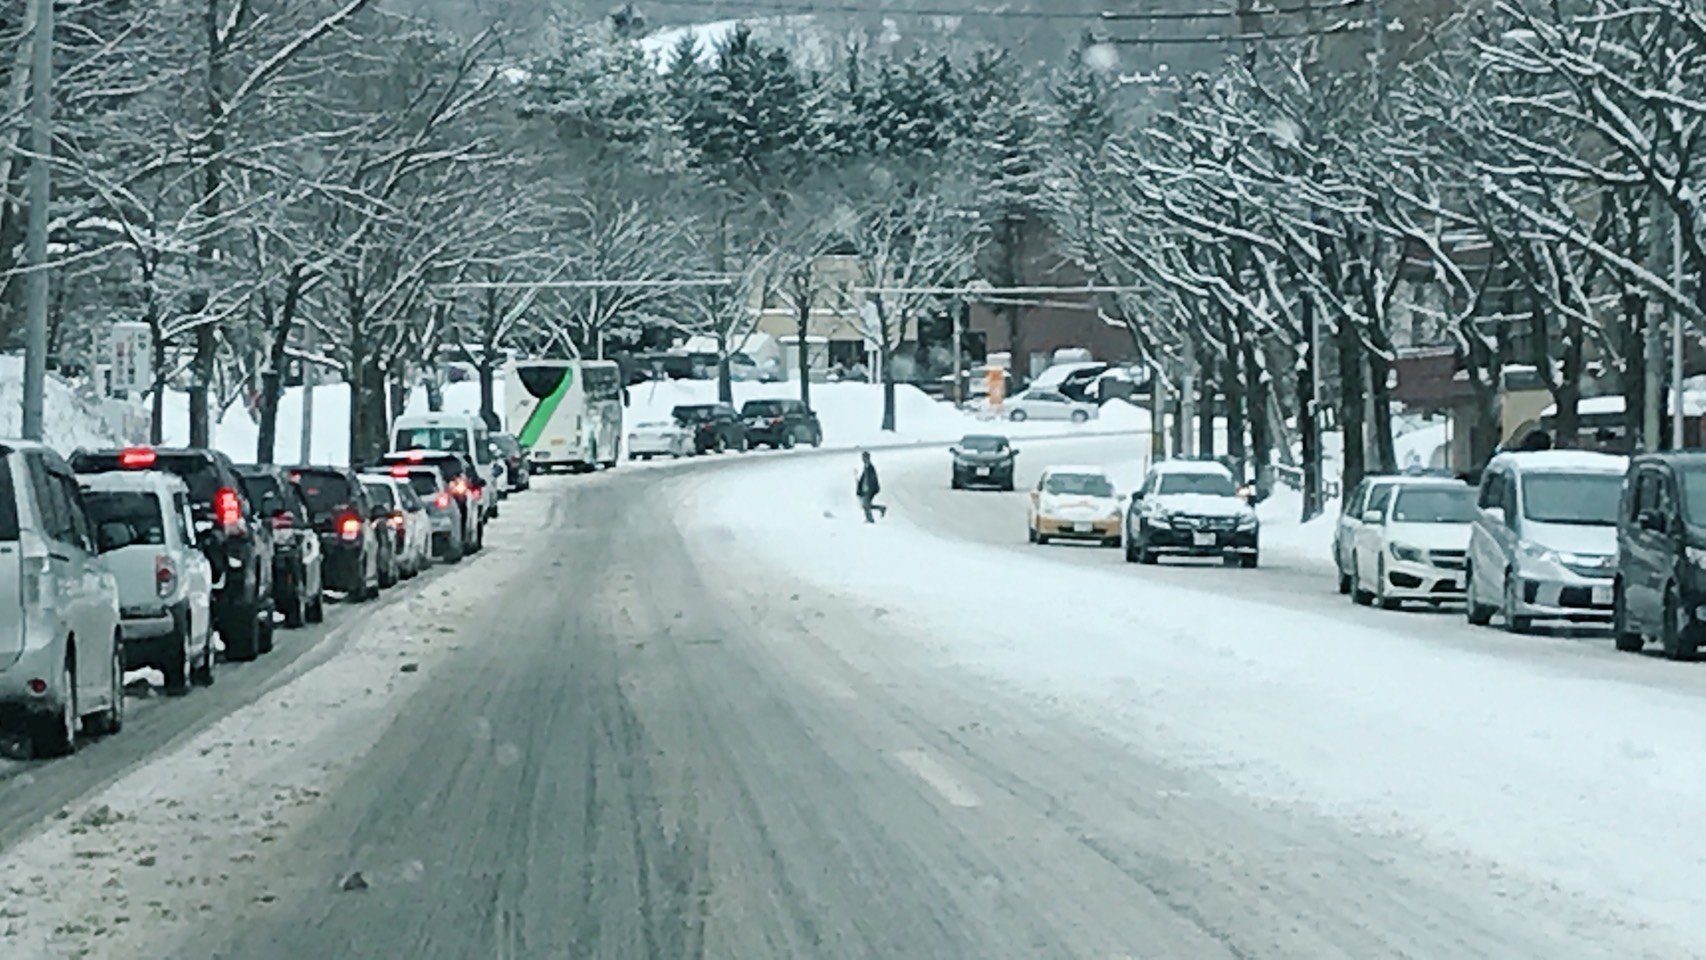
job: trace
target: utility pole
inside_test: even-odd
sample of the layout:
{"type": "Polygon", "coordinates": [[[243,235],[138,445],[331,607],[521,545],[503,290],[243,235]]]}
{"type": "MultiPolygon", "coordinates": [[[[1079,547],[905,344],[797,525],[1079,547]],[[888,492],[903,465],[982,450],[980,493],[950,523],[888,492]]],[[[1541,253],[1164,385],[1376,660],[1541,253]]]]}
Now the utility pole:
{"type": "MultiPolygon", "coordinates": [[[[1659,296],[1649,296],[1644,343],[1646,361],[1643,400],[1643,449],[1649,452],[1659,450],[1661,441],[1661,409],[1663,366],[1663,324],[1666,314],[1665,304],[1659,296]]],[[[1649,228],[1649,254],[1657,274],[1670,252],[1666,228],[1669,223],[1669,209],[1662,198],[1656,195],[1652,198],[1649,228]]]]}
{"type": "Polygon", "coordinates": [[[956,409],[963,408],[964,395],[963,378],[963,328],[966,314],[970,308],[970,300],[963,300],[954,304],[952,335],[953,373],[952,397],[956,409]]]}
{"type": "Polygon", "coordinates": [[[1180,381],[1179,402],[1179,429],[1178,456],[1187,459],[1195,455],[1195,403],[1197,388],[1195,344],[1192,336],[1187,334],[1180,381]]]}
{"type": "MultiPolygon", "coordinates": [[[[1671,450],[1681,450],[1685,447],[1684,426],[1685,415],[1684,404],[1684,318],[1681,310],[1672,308],[1671,316],[1671,450]]],[[[1670,221],[1671,256],[1670,267],[1671,282],[1679,297],[1682,293],[1682,250],[1680,225],[1673,211],[1670,221]]]]}
{"type": "Polygon", "coordinates": [[[1167,428],[1166,423],[1167,401],[1167,388],[1161,365],[1158,361],[1152,368],[1150,376],[1151,408],[1151,462],[1160,462],[1167,458],[1167,428]]]}
{"type": "Polygon", "coordinates": [[[21,431],[25,439],[42,441],[46,367],[49,294],[48,243],[51,191],[50,159],[52,148],[52,66],[54,21],[53,0],[35,0],[36,10],[33,29],[32,129],[28,192],[29,209],[26,242],[26,320],[24,390],[21,431]]]}
{"type": "Polygon", "coordinates": [[[313,405],[315,381],[317,369],[311,358],[314,349],[315,325],[311,320],[303,326],[303,356],[302,360],[303,380],[303,397],[301,407],[300,442],[298,463],[306,465],[313,464],[312,439],[313,405]]]}

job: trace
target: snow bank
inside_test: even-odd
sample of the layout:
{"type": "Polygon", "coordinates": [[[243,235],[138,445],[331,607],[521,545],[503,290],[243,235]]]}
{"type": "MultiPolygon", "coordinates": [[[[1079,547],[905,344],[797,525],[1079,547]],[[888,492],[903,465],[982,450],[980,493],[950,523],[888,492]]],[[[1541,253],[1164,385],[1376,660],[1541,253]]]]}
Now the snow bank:
{"type": "Polygon", "coordinates": [[[1261,550],[1270,557],[1283,557],[1289,564],[1332,568],[1332,541],[1340,510],[1340,499],[1329,500],[1320,515],[1306,523],[1300,521],[1302,506],[1302,493],[1283,486],[1276,486],[1269,496],[1257,506],[1261,525],[1261,550]]]}
{"type": "MultiPolygon", "coordinates": [[[[76,386],[50,373],[44,386],[43,439],[48,445],[67,454],[79,447],[103,447],[124,443],[124,438],[109,423],[101,400],[80,393],[76,386]]],[[[0,355],[0,437],[20,437],[22,430],[24,362],[20,355],[0,355]]]]}
{"type": "Polygon", "coordinates": [[[1578,907],[1594,921],[1572,930],[1582,943],[1672,937],[1669,955],[1688,955],[1677,944],[1706,944],[1706,918],[1694,896],[1702,861],[1692,821],[1706,801],[1706,762],[1697,731],[1706,725],[1706,701],[1697,695],[1639,682],[1634,671],[1599,677],[1536,669],[1527,659],[1497,657],[1315,612],[1303,612],[1154,580],[1121,563],[1098,567],[940,539],[911,526],[898,510],[877,526],[861,523],[847,495],[846,464],[796,460],[687,479],[680,520],[707,566],[729,564],[728,544],[739,540],[741,556],[849,601],[882,606],[924,654],[1014,690],[1127,741],[1135,749],[1198,769],[1241,793],[1318,810],[1354,831],[1400,832],[1432,848],[1440,858],[1548,905],[1578,907]]]}

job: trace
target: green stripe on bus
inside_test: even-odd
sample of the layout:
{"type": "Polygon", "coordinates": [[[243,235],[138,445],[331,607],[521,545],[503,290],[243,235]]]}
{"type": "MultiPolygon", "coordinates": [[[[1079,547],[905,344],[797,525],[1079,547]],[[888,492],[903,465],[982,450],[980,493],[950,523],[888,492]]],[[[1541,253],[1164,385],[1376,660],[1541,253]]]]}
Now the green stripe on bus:
{"type": "Polygon", "coordinates": [[[564,368],[559,382],[551,393],[542,399],[528,418],[521,431],[518,440],[520,444],[530,449],[538,442],[555,411],[570,389],[573,378],[573,368],[564,368]]]}

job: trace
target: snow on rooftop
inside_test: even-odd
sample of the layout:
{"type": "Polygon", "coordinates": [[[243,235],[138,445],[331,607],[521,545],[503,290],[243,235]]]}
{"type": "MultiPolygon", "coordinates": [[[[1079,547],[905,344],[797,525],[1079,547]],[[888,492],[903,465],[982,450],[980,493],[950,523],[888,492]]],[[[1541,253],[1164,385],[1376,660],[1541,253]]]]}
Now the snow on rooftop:
{"type": "Polygon", "coordinates": [[[1494,458],[1493,463],[1512,463],[1526,470],[1561,470],[1615,473],[1621,474],[1627,471],[1629,457],[1590,451],[1568,450],[1548,450],[1544,451],[1507,451],[1494,458]]]}

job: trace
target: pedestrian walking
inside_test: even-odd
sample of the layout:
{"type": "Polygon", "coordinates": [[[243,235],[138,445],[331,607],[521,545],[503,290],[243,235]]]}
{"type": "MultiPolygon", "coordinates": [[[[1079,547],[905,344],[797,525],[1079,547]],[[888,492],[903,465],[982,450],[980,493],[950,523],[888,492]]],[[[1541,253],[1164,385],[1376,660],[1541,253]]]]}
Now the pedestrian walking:
{"type": "Polygon", "coordinates": [[[880,483],[877,471],[868,451],[861,451],[862,464],[857,478],[855,490],[867,523],[875,523],[873,512],[886,517],[887,507],[873,502],[880,491],[880,483]]]}

